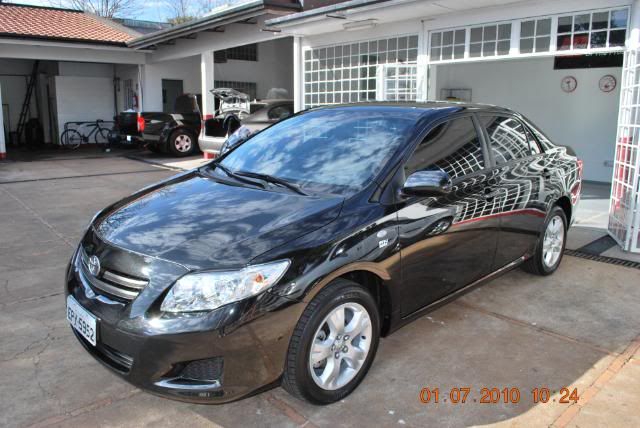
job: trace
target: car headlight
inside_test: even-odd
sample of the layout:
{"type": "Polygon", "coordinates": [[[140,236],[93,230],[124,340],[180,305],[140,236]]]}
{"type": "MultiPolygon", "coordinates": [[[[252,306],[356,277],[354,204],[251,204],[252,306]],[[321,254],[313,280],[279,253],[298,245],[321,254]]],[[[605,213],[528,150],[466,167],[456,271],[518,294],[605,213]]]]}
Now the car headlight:
{"type": "Polygon", "coordinates": [[[258,294],[268,289],[280,280],[290,265],[289,259],[269,263],[249,266],[240,270],[232,271],[217,271],[189,274],[184,276],[177,281],[166,296],[161,306],[161,311],[172,312],[187,312],[212,310],[227,304],[241,300],[258,294]]]}

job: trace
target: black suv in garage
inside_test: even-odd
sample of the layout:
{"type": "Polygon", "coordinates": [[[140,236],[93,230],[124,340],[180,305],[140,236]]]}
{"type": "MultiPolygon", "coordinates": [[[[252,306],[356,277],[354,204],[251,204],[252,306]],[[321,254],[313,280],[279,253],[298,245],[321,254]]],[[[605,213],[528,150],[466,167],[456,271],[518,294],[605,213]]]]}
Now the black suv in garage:
{"type": "Polygon", "coordinates": [[[98,360],[135,385],[172,398],[200,402],[226,402],[279,383],[293,395],[321,405],[339,400],[355,389],[372,365],[380,337],[518,265],[533,274],[550,275],[561,263],[567,232],[580,196],[582,163],[562,147],[553,145],[527,118],[504,108],[450,103],[373,104],[322,107],[289,117],[236,146],[215,161],[142,190],[100,212],[91,223],[66,272],[67,316],[80,343],[98,360]]]}

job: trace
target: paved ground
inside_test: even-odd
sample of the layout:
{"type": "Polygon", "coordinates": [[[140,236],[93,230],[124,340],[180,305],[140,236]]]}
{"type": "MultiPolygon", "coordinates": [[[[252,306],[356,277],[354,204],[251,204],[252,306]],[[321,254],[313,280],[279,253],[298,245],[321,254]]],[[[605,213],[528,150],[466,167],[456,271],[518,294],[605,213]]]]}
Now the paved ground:
{"type": "MultiPolygon", "coordinates": [[[[328,407],[315,407],[295,400],[279,388],[239,402],[221,406],[202,406],[179,403],[156,397],[133,388],[102,367],[80,348],[65,322],[62,284],[65,266],[87,222],[100,207],[150,183],[175,173],[148,163],[117,157],[85,159],[52,159],[26,163],[0,163],[0,363],[0,426],[285,426],[455,426],[482,425],[529,426],[634,426],[640,418],[640,271],[566,256],[561,269],[551,278],[537,278],[516,270],[406,327],[383,341],[371,372],[357,391],[344,401],[328,407]],[[478,404],[480,388],[484,387],[520,387],[520,404],[478,404]],[[562,387],[577,388],[581,398],[577,404],[559,404],[557,392],[546,404],[532,402],[531,389],[546,387],[555,392],[562,387]],[[445,403],[450,388],[467,386],[473,389],[466,404],[445,403]],[[440,389],[440,403],[422,404],[417,397],[423,387],[440,389]]],[[[579,241],[591,232],[577,229],[572,238],[577,249],[579,241]]]]}

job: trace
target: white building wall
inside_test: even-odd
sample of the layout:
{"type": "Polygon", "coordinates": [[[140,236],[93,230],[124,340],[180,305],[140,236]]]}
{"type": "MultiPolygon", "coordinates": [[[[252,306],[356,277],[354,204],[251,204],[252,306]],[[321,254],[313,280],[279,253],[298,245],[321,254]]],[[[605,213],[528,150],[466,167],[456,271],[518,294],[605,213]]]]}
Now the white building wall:
{"type": "Polygon", "coordinates": [[[113,96],[113,79],[109,77],[56,76],[53,79],[55,83],[56,104],[59,134],[63,132],[65,123],[72,121],[93,121],[100,119],[110,122],[115,114],[113,96]]]}
{"type": "Polygon", "coordinates": [[[468,88],[472,90],[472,102],[495,104],[511,108],[522,113],[535,123],[557,144],[571,146],[584,161],[584,179],[607,182],[611,180],[614,156],[619,97],[619,84],[614,92],[604,93],[599,89],[598,82],[603,75],[611,74],[620,82],[621,68],[609,68],[553,70],[553,57],[531,59],[454,64],[437,66],[437,94],[440,98],[441,88],[468,88]],[[574,76],[578,82],[577,89],[572,93],[563,92],[560,85],[561,79],[568,75],[574,76]]]}
{"type": "MultiPolygon", "coordinates": [[[[11,132],[15,131],[17,126],[21,107],[24,101],[27,86],[28,78],[32,71],[33,61],[29,60],[18,60],[0,59],[0,84],[2,88],[3,101],[2,99],[4,113],[8,115],[4,124],[11,132]]],[[[31,111],[36,114],[35,96],[31,101],[31,111]]]]}
{"type": "Polygon", "coordinates": [[[258,43],[257,62],[234,60],[230,60],[225,63],[218,63],[214,65],[214,80],[248,82],[255,82],[257,86],[257,98],[265,98],[270,88],[283,88],[288,91],[290,98],[293,98],[293,38],[287,38],[258,43]]]}
{"type": "MultiPolygon", "coordinates": [[[[146,64],[144,65],[143,86],[143,104],[142,109],[145,111],[163,111],[162,94],[162,79],[182,80],[184,93],[201,93],[200,62],[200,55],[176,60],[146,64]]],[[[137,68],[135,72],[134,83],[137,78],[137,68]]]]}
{"type": "Polygon", "coordinates": [[[102,77],[106,77],[113,78],[114,74],[114,65],[111,64],[95,63],[67,62],[59,62],[58,67],[58,75],[71,76],[102,77]]]}

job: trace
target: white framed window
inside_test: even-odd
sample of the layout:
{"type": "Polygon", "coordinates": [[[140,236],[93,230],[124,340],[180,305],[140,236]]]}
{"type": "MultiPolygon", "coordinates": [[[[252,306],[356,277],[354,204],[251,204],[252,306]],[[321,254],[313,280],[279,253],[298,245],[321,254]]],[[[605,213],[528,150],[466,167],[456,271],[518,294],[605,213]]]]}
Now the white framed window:
{"type": "MultiPolygon", "coordinates": [[[[376,100],[380,92],[379,81],[379,66],[396,63],[399,67],[417,64],[418,48],[418,35],[413,35],[403,36],[314,48],[304,51],[304,106],[309,107],[330,104],[350,103],[376,100]]],[[[399,96],[408,96],[404,92],[405,88],[399,89],[394,95],[399,96]]],[[[413,72],[413,77],[409,81],[416,79],[417,67],[409,67],[413,72]]],[[[417,92],[415,87],[409,91],[417,92]]],[[[403,76],[399,81],[405,81],[403,76]]]]}
{"type": "Polygon", "coordinates": [[[620,47],[624,47],[628,23],[628,19],[629,11],[628,8],[589,12],[558,16],[556,48],[558,51],[605,48],[620,47]]]}
{"type": "Polygon", "coordinates": [[[542,19],[521,20],[520,43],[520,54],[545,52],[549,52],[551,47],[551,42],[552,18],[540,18],[542,19]]]}
{"type": "Polygon", "coordinates": [[[494,24],[472,27],[471,26],[470,30],[469,57],[486,57],[502,55],[508,55],[510,50],[511,40],[511,34],[512,23],[494,24]]]}
{"type": "Polygon", "coordinates": [[[431,33],[431,43],[430,56],[432,61],[436,61],[456,59],[464,59],[466,39],[466,29],[454,29],[456,30],[437,31],[431,33]]]}
{"type": "Polygon", "coordinates": [[[382,82],[381,86],[383,89],[382,94],[377,98],[387,101],[415,101],[417,98],[417,65],[403,64],[388,64],[380,66],[381,70],[382,82]]]}

